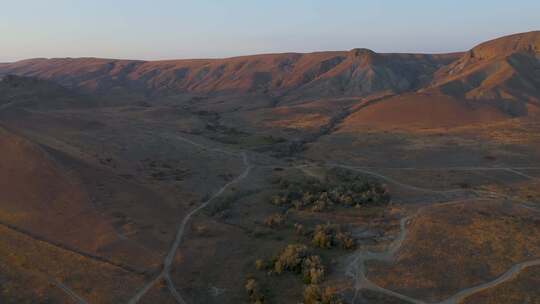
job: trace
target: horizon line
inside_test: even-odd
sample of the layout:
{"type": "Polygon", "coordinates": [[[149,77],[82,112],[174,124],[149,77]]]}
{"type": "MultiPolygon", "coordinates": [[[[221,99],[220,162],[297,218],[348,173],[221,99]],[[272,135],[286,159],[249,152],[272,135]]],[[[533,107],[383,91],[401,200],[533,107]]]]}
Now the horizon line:
{"type": "Polygon", "coordinates": [[[264,56],[290,54],[306,54],[329,53],[344,53],[359,49],[363,49],[371,51],[377,54],[387,55],[390,54],[428,55],[452,55],[464,53],[483,43],[510,36],[535,32],[539,32],[540,30],[531,30],[529,31],[519,32],[497,36],[493,38],[476,43],[471,47],[465,50],[461,50],[433,52],[416,51],[380,52],[369,48],[359,47],[353,48],[346,50],[323,50],[301,51],[270,51],[266,52],[264,51],[227,56],[187,57],[171,57],[167,56],[159,58],[141,58],[137,59],[133,58],[112,57],[86,56],[64,56],[42,57],[33,57],[23,58],[12,61],[6,61],[0,62],[0,64],[10,64],[24,61],[37,60],[71,59],[98,59],[105,60],[128,61],[154,62],[165,61],[187,61],[222,60],[246,57],[264,56]]]}

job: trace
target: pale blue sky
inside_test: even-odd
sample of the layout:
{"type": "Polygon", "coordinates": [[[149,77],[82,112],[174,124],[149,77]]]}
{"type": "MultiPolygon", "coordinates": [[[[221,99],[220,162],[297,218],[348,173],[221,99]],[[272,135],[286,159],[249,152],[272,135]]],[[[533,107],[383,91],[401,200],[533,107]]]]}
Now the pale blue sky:
{"type": "Polygon", "coordinates": [[[357,47],[365,47],[381,52],[448,52],[468,49],[479,42],[506,34],[540,29],[540,1],[536,0],[409,0],[405,1],[391,0],[370,1],[350,0],[148,0],[40,0],[12,1],[0,0],[0,62],[36,57],[77,57],[86,56],[116,58],[148,59],[222,57],[248,54],[293,51],[300,52],[323,50],[345,50],[357,47]]]}

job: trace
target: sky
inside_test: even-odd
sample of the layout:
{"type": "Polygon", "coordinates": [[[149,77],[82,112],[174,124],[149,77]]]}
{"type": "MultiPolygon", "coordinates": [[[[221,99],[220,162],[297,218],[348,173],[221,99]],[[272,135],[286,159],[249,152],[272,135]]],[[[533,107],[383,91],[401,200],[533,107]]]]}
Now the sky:
{"type": "Polygon", "coordinates": [[[250,54],[284,52],[306,52],[328,50],[347,50],[358,47],[367,48],[380,52],[407,52],[440,53],[466,50],[481,42],[508,34],[540,29],[540,0],[409,0],[405,1],[391,0],[370,1],[354,0],[131,0],[36,0],[14,1],[0,0],[0,62],[10,62],[22,59],[40,57],[98,57],[155,60],[159,59],[227,57],[250,54]]]}

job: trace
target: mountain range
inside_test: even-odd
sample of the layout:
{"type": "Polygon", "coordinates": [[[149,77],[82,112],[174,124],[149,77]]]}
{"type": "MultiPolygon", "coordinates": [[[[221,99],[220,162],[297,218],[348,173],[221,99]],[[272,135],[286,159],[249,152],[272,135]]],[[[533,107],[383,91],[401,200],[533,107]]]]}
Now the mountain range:
{"type": "Polygon", "coordinates": [[[219,59],[150,61],[83,58],[31,59],[0,65],[0,75],[10,74],[35,77],[53,81],[70,88],[74,88],[93,93],[108,94],[123,92],[136,92],[149,96],[168,94],[194,93],[198,94],[267,95],[288,100],[295,100],[316,97],[365,97],[369,96],[434,91],[460,99],[500,101],[521,101],[540,106],[540,30],[504,37],[481,44],[466,52],[447,54],[380,54],[367,49],[356,49],[341,52],[291,53],[259,55],[219,59]]]}

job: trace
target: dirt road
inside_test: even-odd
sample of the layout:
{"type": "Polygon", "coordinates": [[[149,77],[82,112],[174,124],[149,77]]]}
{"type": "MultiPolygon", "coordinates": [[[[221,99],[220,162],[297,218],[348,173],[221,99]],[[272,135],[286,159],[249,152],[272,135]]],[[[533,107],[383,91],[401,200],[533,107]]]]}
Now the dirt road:
{"type": "MultiPolygon", "coordinates": [[[[137,304],[141,299],[151,288],[151,287],[161,279],[165,280],[171,293],[178,303],[186,303],[176,288],[170,277],[170,273],[174,258],[183,238],[187,224],[188,224],[193,216],[206,207],[215,199],[221,195],[225,190],[233,184],[237,183],[247,177],[252,167],[249,162],[248,155],[244,152],[240,152],[239,155],[241,156],[245,167],[244,171],[238,176],[223,186],[207,200],[191,211],[183,218],[177,231],[175,239],[171,246],[169,251],[163,262],[163,268],[159,275],[151,281],[149,282],[141,289],[129,300],[129,304],[137,304]]],[[[215,148],[209,148],[182,137],[180,139],[192,144],[202,149],[231,155],[231,154],[232,152],[215,148]]]]}
{"type": "MultiPolygon", "coordinates": [[[[389,246],[386,251],[381,252],[359,251],[350,258],[351,260],[345,269],[345,275],[350,277],[354,283],[354,295],[352,300],[352,304],[356,302],[359,292],[363,289],[371,290],[415,304],[458,304],[464,299],[474,294],[497,286],[516,277],[520,272],[529,267],[540,265],[540,259],[535,259],[514,264],[510,269],[493,280],[482,284],[461,290],[454,295],[440,302],[430,303],[401,294],[384,288],[377,285],[368,279],[365,274],[365,262],[373,260],[391,262],[405,239],[407,234],[406,226],[408,221],[422,211],[425,207],[419,209],[414,216],[402,218],[400,222],[400,233],[396,238],[389,246]]],[[[344,165],[334,165],[337,166],[377,177],[407,189],[425,192],[442,193],[449,193],[469,191],[473,190],[458,189],[440,190],[427,189],[406,184],[379,173],[356,167],[344,165]]],[[[511,168],[497,168],[497,170],[502,170],[509,171],[528,178],[533,178],[511,168]]],[[[475,191],[479,194],[486,194],[492,197],[501,197],[501,195],[493,192],[483,191],[475,191]]],[[[526,204],[522,204],[522,207],[538,211],[526,204]]],[[[436,205],[452,204],[454,202],[448,202],[436,205]]],[[[467,170],[474,170],[474,168],[467,168],[467,170]]],[[[485,170],[485,168],[479,168],[479,170],[485,170]]]]}

